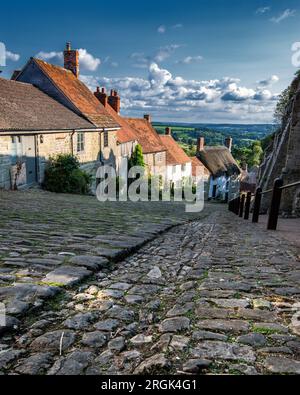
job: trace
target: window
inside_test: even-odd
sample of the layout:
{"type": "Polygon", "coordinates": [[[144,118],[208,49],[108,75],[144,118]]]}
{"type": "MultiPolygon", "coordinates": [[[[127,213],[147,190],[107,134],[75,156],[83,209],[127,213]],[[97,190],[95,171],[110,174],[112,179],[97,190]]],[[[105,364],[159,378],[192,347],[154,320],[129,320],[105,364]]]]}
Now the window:
{"type": "Polygon", "coordinates": [[[186,165],[184,164],[182,164],[181,168],[182,172],[185,172],[186,170],[186,165]]]}
{"type": "Polygon", "coordinates": [[[77,152],[81,152],[84,151],[84,133],[80,132],[82,133],[77,133],[77,152]]]}
{"type": "Polygon", "coordinates": [[[108,136],[108,132],[106,131],[104,131],[104,147],[108,147],[109,145],[108,136]]]}

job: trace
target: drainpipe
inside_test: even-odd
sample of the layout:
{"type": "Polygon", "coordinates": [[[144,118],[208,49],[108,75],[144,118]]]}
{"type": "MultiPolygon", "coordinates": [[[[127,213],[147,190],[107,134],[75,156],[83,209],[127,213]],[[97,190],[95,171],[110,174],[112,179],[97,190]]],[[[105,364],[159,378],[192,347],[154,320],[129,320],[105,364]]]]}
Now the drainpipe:
{"type": "Polygon", "coordinates": [[[71,134],[71,142],[70,140],[71,146],[71,155],[74,156],[74,150],[73,137],[75,133],[75,130],[73,130],[73,132],[71,134]]]}
{"type": "Polygon", "coordinates": [[[104,163],[102,159],[102,133],[104,133],[105,129],[104,127],[103,129],[100,133],[99,131],[99,160],[102,166],[104,163]]]}

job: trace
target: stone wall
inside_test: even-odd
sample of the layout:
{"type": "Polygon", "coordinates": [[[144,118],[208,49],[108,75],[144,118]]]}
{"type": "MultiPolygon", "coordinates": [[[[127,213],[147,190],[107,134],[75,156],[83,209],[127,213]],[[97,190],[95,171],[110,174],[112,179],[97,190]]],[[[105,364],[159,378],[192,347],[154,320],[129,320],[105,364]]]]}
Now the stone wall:
{"type": "Polygon", "coordinates": [[[0,188],[8,189],[11,188],[11,182],[10,171],[11,165],[10,146],[11,140],[10,136],[0,136],[0,188]]]}
{"type": "MultiPolygon", "coordinates": [[[[264,191],[272,188],[276,178],[282,177],[285,185],[293,182],[300,181],[300,77],[298,77],[292,82],[291,89],[291,98],[287,106],[285,115],[281,127],[275,135],[272,145],[267,151],[259,172],[259,185],[264,191]]],[[[282,213],[299,215],[299,210],[297,206],[297,188],[291,188],[283,191],[281,209],[282,213]]],[[[263,195],[262,206],[262,211],[267,212],[270,206],[271,194],[263,195]]]]}

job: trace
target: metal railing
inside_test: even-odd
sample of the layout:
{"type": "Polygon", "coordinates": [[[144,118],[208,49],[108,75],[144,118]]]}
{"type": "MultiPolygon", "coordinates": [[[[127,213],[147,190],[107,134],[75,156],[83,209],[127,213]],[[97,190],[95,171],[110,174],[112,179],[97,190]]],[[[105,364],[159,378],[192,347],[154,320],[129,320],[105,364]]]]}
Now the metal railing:
{"type": "Polygon", "coordinates": [[[252,196],[254,199],[252,221],[254,223],[258,223],[259,219],[262,196],[267,194],[272,193],[270,208],[269,212],[267,230],[277,230],[278,219],[282,195],[282,191],[289,188],[300,186],[300,181],[285,185],[283,185],[283,180],[279,178],[275,180],[273,188],[265,191],[258,187],[254,196],[251,192],[246,193],[242,193],[238,196],[230,201],[228,206],[229,210],[245,220],[248,220],[250,216],[250,212],[252,196]]]}

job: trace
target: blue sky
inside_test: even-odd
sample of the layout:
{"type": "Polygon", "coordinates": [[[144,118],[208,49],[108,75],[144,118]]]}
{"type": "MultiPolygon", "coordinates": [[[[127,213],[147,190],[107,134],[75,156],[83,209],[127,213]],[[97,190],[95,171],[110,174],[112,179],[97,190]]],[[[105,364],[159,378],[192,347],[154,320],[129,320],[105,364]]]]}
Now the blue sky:
{"type": "Polygon", "coordinates": [[[97,85],[118,89],[122,99],[122,113],[126,115],[139,116],[146,112],[151,112],[155,120],[169,121],[258,123],[271,121],[277,94],[288,85],[297,69],[291,62],[292,53],[291,49],[292,43],[300,41],[300,1],[264,0],[210,0],[182,2],[174,0],[154,1],[108,1],[63,2],[46,0],[42,3],[30,1],[25,2],[17,1],[1,5],[0,41],[4,43],[8,52],[6,67],[2,67],[2,76],[8,78],[12,70],[23,66],[30,56],[38,55],[51,63],[62,64],[61,52],[66,41],[71,41],[73,47],[81,49],[81,79],[93,89],[97,85]]]}

